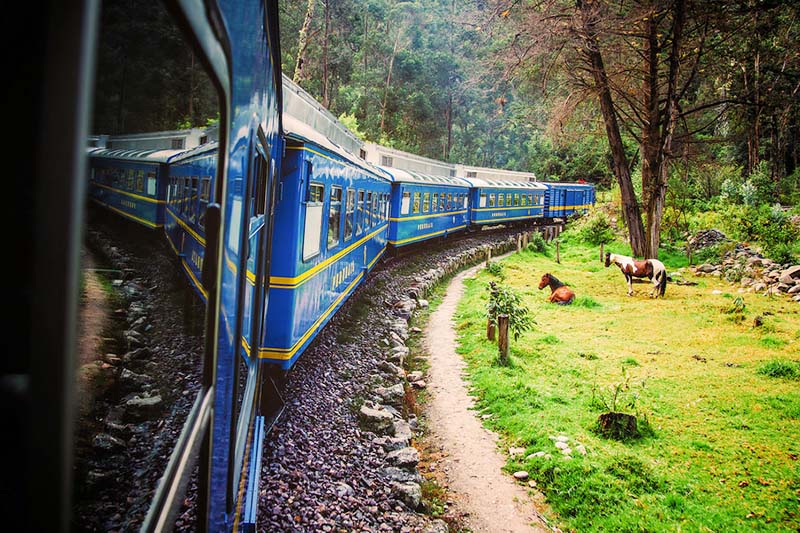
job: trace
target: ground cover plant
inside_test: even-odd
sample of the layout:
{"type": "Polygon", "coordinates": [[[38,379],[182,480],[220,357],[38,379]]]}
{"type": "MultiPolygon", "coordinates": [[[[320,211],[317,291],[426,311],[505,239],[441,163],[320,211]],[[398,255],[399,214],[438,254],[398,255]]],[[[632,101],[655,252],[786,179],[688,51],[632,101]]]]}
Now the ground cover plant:
{"type": "MultiPolygon", "coordinates": [[[[480,412],[490,427],[501,434],[509,447],[524,447],[526,453],[508,458],[507,471],[527,470],[545,495],[561,529],[580,531],[796,531],[800,526],[800,387],[795,372],[800,362],[800,306],[785,299],[737,292],[738,287],[721,280],[683,275],[698,285],[669,284],[663,301],[648,299],[649,283],[634,283],[634,297],[627,297],[625,280],[617,268],[603,268],[598,249],[566,234],[561,242],[561,262],[530,249],[502,260],[505,283],[521,294],[536,323],[511,344],[510,362],[505,367],[497,364],[497,346],[486,339],[486,303],[492,274],[484,270],[466,281],[467,288],[456,317],[461,353],[468,364],[468,377],[480,412]],[[613,397],[614,408],[635,416],[642,430],[634,439],[614,440],[597,431],[597,421],[613,397]],[[582,305],[560,306],[549,304],[537,284],[543,272],[551,272],[570,285],[582,305]],[[744,320],[732,320],[727,310],[739,302],[744,320]],[[571,451],[569,458],[559,449],[567,443],[571,451]]],[[[670,273],[686,265],[685,256],[666,252],[660,255],[670,273]]],[[[606,251],[631,254],[624,244],[606,243],[606,251]]]]}

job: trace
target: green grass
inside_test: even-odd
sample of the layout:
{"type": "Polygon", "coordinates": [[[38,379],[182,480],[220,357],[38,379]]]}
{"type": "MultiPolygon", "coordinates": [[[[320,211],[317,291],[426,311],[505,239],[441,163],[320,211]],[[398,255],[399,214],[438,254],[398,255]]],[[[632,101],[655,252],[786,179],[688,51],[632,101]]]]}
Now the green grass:
{"type": "MultiPolygon", "coordinates": [[[[511,363],[507,368],[496,364],[497,347],[485,339],[485,286],[493,277],[484,272],[466,282],[467,290],[455,316],[461,353],[468,365],[468,376],[480,413],[492,415],[485,422],[511,445],[527,447],[527,456],[540,451],[546,454],[508,462],[507,471],[528,470],[546,496],[552,518],[562,529],[580,531],[796,531],[800,526],[800,442],[800,389],[798,385],[800,341],[800,306],[786,300],[736,292],[738,288],[716,279],[698,277],[696,286],[668,285],[665,299],[649,300],[649,284],[634,284],[634,297],[628,297],[624,278],[616,267],[603,268],[598,251],[564,238],[561,247],[561,265],[549,257],[526,251],[503,260],[506,282],[521,293],[537,324],[511,345],[511,363]],[[647,430],[641,438],[620,442],[603,438],[592,431],[603,410],[594,394],[604,394],[627,378],[627,387],[618,395],[619,410],[637,415],[647,430]],[[578,298],[572,306],[555,306],[544,301],[550,291],[535,288],[544,271],[570,283],[578,298]],[[564,459],[551,438],[562,434],[585,446],[587,454],[564,459]],[[768,331],[753,326],[753,318],[770,312],[768,331]],[[742,299],[736,322],[727,311],[738,297],[742,299]],[[711,293],[716,289],[729,295],[711,293]]],[[[686,265],[685,256],[664,254],[662,258],[670,272],[686,265]]],[[[611,244],[606,250],[628,254],[623,244],[611,244]]]]}

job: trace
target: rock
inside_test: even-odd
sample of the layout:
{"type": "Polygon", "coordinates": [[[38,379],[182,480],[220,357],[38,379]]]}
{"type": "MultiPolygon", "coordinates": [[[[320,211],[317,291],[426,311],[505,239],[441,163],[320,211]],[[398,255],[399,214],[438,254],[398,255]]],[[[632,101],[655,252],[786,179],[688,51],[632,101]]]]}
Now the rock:
{"type": "Polygon", "coordinates": [[[412,471],[405,470],[397,467],[390,466],[383,469],[382,472],[384,476],[389,480],[405,483],[411,482],[416,483],[421,483],[422,479],[421,475],[416,470],[412,471]]]}
{"type": "Polygon", "coordinates": [[[411,383],[412,386],[417,389],[422,389],[426,388],[427,384],[424,380],[419,380],[411,383]]]}
{"type": "Polygon", "coordinates": [[[447,523],[443,520],[439,519],[434,519],[430,524],[426,526],[422,533],[449,533],[449,527],[447,523]]]}
{"type": "Polygon", "coordinates": [[[422,492],[419,484],[411,482],[404,483],[400,482],[391,482],[392,492],[407,506],[412,510],[418,509],[422,501],[422,492]]]}
{"type": "Polygon", "coordinates": [[[344,482],[340,482],[335,485],[335,492],[337,497],[342,498],[354,495],[355,492],[351,486],[344,482]]]}
{"type": "Polygon", "coordinates": [[[513,476],[516,480],[520,481],[524,481],[528,479],[529,475],[529,473],[525,471],[516,471],[518,472],[514,472],[513,476]]]}
{"type": "Polygon", "coordinates": [[[699,272],[708,273],[714,272],[717,268],[716,266],[711,264],[706,263],[697,267],[697,271],[699,272]]]}
{"type": "Polygon", "coordinates": [[[386,403],[399,408],[403,403],[405,395],[405,390],[401,382],[390,387],[379,387],[375,389],[375,393],[386,403]]]}
{"type": "Polygon", "coordinates": [[[405,420],[400,419],[394,421],[394,434],[396,438],[406,440],[404,441],[409,441],[413,438],[413,434],[409,422],[405,420]]]}
{"type": "Polygon", "coordinates": [[[418,302],[419,307],[425,309],[423,308],[427,308],[429,306],[429,302],[427,300],[423,299],[419,299],[418,302]]]}
{"type": "Polygon", "coordinates": [[[382,406],[379,405],[374,407],[364,404],[359,411],[359,419],[361,423],[361,427],[378,435],[393,435],[394,427],[394,418],[392,414],[382,406]]]}
{"type": "Polygon", "coordinates": [[[419,462],[419,452],[413,447],[407,447],[399,450],[393,451],[386,455],[386,460],[390,465],[402,468],[411,468],[416,466],[419,462]]]}
{"type": "Polygon", "coordinates": [[[413,383],[413,382],[421,380],[423,377],[423,373],[420,371],[414,371],[410,373],[407,376],[408,381],[413,383]]]}
{"type": "Polygon", "coordinates": [[[556,441],[555,443],[555,447],[563,451],[565,449],[569,448],[569,446],[566,442],[560,441],[556,441]]]}
{"type": "Polygon", "coordinates": [[[125,416],[136,420],[145,420],[154,416],[160,412],[162,404],[162,399],[160,395],[145,397],[135,396],[124,403],[126,409],[125,416]]]}
{"type": "Polygon", "coordinates": [[[795,265],[784,270],[780,273],[779,278],[779,282],[789,285],[794,285],[797,280],[800,280],[800,265],[795,265]]]}
{"type": "Polygon", "coordinates": [[[112,451],[122,449],[126,447],[126,443],[125,442],[106,433],[101,433],[95,435],[92,441],[93,448],[104,451],[112,451]]]}
{"type": "Polygon", "coordinates": [[[509,448],[508,452],[510,456],[515,456],[524,454],[526,450],[526,448],[518,447],[512,447],[510,448],[509,448]]]}

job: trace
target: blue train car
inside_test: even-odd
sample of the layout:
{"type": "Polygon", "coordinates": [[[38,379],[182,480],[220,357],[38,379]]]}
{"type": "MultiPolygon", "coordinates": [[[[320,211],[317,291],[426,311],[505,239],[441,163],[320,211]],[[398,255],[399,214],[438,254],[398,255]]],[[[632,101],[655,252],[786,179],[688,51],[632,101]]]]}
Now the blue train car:
{"type": "Polygon", "coordinates": [[[544,185],[549,189],[545,198],[544,213],[544,217],[549,220],[557,218],[566,218],[575,214],[586,214],[595,203],[595,189],[593,185],[582,183],[570,183],[544,182],[544,185]]]}
{"type": "Polygon", "coordinates": [[[122,150],[94,148],[89,150],[89,197],[93,202],[126,218],[151,229],[162,227],[165,221],[165,201],[169,170],[168,163],[183,152],[179,150],[122,150]]]}
{"type": "Polygon", "coordinates": [[[399,247],[437,237],[443,237],[466,228],[468,224],[469,183],[459,178],[427,175],[388,167],[380,167],[391,176],[392,183],[391,208],[389,222],[389,244],[395,247],[399,247]]]}
{"type": "Polygon", "coordinates": [[[469,217],[470,225],[475,226],[505,223],[523,222],[542,218],[543,216],[547,188],[539,182],[532,182],[492,179],[466,178],[465,180],[471,185],[470,194],[470,208],[469,217]]]}
{"type": "Polygon", "coordinates": [[[171,159],[167,179],[165,217],[164,227],[167,240],[189,279],[191,285],[205,303],[208,295],[200,280],[202,273],[206,242],[205,235],[205,220],[208,204],[216,201],[214,195],[218,154],[218,143],[211,143],[186,151],[171,159]]]}
{"type": "Polygon", "coordinates": [[[263,347],[257,355],[260,359],[288,369],[374,266],[386,249],[391,185],[388,177],[380,171],[345,151],[309,127],[284,114],[286,151],[280,187],[280,199],[276,207],[273,248],[282,252],[274,255],[270,272],[269,303],[263,347]]]}

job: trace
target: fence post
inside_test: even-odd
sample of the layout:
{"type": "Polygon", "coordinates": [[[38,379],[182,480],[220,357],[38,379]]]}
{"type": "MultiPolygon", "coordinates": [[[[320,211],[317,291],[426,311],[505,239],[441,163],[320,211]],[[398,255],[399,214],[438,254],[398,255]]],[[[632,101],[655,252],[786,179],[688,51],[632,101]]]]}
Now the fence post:
{"type": "Polygon", "coordinates": [[[560,263],[560,240],[556,240],[556,261],[559,265],[560,263]]]}
{"type": "Polygon", "coordinates": [[[492,254],[491,252],[491,248],[489,248],[487,249],[486,260],[486,266],[488,267],[490,263],[492,254]]]}
{"type": "Polygon", "coordinates": [[[495,339],[495,326],[492,322],[491,318],[487,319],[487,327],[486,332],[487,340],[494,341],[495,339]]]}
{"type": "Polygon", "coordinates": [[[521,252],[522,246],[521,242],[522,240],[522,236],[518,234],[517,237],[517,253],[519,253],[521,252]]]}
{"type": "Polygon", "coordinates": [[[601,243],[600,246],[600,259],[601,263],[604,262],[604,243],[601,243]]]}
{"type": "Polygon", "coordinates": [[[508,362],[509,352],[509,337],[508,333],[509,323],[509,317],[505,313],[497,316],[498,326],[498,338],[499,356],[501,364],[505,364],[508,362]]]}

